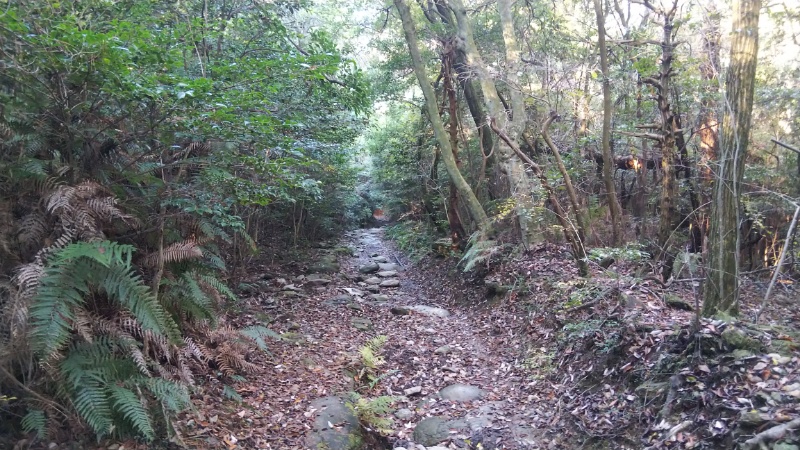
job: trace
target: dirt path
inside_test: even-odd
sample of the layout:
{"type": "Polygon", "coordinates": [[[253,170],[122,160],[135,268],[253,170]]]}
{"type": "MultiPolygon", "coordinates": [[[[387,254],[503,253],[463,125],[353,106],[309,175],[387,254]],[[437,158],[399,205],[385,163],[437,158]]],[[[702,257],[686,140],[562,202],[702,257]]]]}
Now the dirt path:
{"type": "MultiPolygon", "coordinates": [[[[274,354],[262,362],[265,372],[246,376],[247,380],[233,386],[242,397],[242,403],[224,402],[211,391],[224,387],[212,384],[197,397],[198,412],[184,418],[183,441],[198,448],[229,448],[290,449],[309,448],[308,437],[319,433],[321,408],[318,400],[360,389],[365,397],[396,396],[389,445],[372,447],[417,449],[446,444],[447,448],[521,449],[546,448],[538,443],[540,434],[528,425],[536,411],[524,406],[532,400],[523,392],[526,379],[517,373],[514,357],[518,354],[513,333],[487,318],[487,313],[470,306],[458,305],[437,293],[447,280],[434,280],[408,262],[384,240],[382,228],[349,232],[336,250],[341,267],[337,273],[296,276],[289,271],[270,278],[269,287],[251,298],[240,325],[268,322],[271,329],[282,334],[282,340],[269,344],[274,354]],[[382,351],[386,361],[376,371],[381,380],[368,390],[346,374],[357,365],[359,349],[376,336],[388,337],[382,351]],[[358,269],[376,261],[382,261],[377,279],[374,273],[362,274],[358,269]],[[399,287],[369,287],[387,280],[399,280],[399,287]]],[[[341,432],[342,424],[323,420],[321,427],[341,432]]]]}

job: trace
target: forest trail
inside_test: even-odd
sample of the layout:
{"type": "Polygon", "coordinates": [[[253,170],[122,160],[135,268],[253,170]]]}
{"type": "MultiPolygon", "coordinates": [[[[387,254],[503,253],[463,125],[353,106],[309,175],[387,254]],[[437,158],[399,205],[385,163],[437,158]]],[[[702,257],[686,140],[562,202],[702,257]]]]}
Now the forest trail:
{"type": "Polygon", "coordinates": [[[197,448],[328,448],[332,450],[356,448],[431,448],[439,444],[452,444],[459,448],[497,448],[520,449],[545,448],[537,444],[540,433],[529,424],[538,409],[523,405],[532,400],[525,391],[525,377],[517,372],[520,340],[485,317],[491,310],[461,304],[436,292],[445,279],[434,279],[401,256],[384,238],[382,228],[349,231],[338,247],[319,250],[317,261],[304,271],[336,268],[330,264],[330,255],[338,253],[339,270],[333,273],[269,274],[271,287],[251,298],[250,309],[239,316],[244,320],[264,320],[270,313],[270,328],[281,334],[281,341],[269,344],[273,353],[263,372],[234,387],[243,396],[241,406],[232,406],[217,395],[200,395],[199,418],[185,417],[184,443],[197,448]],[[394,395],[390,440],[358,447],[348,446],[357,430],[352,414],[338,399],[346,399],[355,390],[367,399],[394,395]],[[385,363],[366,369],[358,351],[377,335],[387,337],[381,352],[385,363]],[[217,426],[208,422],[213,415],[217,426]]]}

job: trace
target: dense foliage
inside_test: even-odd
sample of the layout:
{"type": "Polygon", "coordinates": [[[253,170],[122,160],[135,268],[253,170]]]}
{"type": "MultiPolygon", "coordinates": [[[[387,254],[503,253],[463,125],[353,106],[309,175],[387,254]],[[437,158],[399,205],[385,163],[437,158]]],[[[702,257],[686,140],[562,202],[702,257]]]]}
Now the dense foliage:
{"type": "Polygon", "coordinates": [[[8,418],[25,416],[21,425],[41,436],[58,432],[61,425],[84,422],[97,436],[131,434],[150,439],[169,429],[171,415],[186,407],[195,372],[210,370],[227,377],[254,370],[246,354],[264,344],[267,328],[235,330],[217,322],[222,305],[237,298],[226,282],[244,257],[254,252],[259,240],[279,238],[289,244],[316,238],[364,218],[364,201],[353,192],[357,174],[351,149],[370,99],[361,71],[340,53],[331,37],[321,29],[301,32],[286,25],[307,6],[302,2],[277,2],[49,1],[9,1],[0,12],[0,290],[0,413],[4,424],[14,425],[8,418]]]}

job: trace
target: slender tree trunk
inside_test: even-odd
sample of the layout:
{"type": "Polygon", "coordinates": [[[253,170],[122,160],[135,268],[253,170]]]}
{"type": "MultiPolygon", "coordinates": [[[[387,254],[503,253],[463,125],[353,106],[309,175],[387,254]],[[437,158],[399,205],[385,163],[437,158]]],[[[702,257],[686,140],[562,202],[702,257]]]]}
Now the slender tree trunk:
{"type": "MultiPolygon", "coordinates": [[[[459,157],[458,142],[458,124],[456,95],[453,83],[453,78],[454,74],[452,66],[452,60],[455,54],[451,46],[446,52],[443,58],[443,73],[444,89],[448,102],[448,121],[451,147],[456,164],[460,172],[461,164],[459,157]]],[[[461,221],[459,213],[459,202],[458,191],[451,179],[449,190],[449,208],[447,213],[450,229],[452,244],[457,247],[462,247],[466,236],[465,230],[461,221]]]]}
{"type": "Polygon", "coordinates": [[[717,98],[719,94],[718,77],[720,62],[720,17],[717,11],[715,2],[711,2],[708,8],[705,26],[703,33],[703,49],[705,57],[700,64],[700,74],[703,81],[703,92],[698,128],[700,156],[698,166],[699,186],[701,207],[698,220],[701,234],[701,241],[703,255],[707,255],[707,241],[709,222],[708,211],[711,205],[714,176],[711,165],[717,158],[719,145],[718,136],[717,98]]]}
{"type": "MultiPolygon", "coordinates": [[[[647,196],[648,187],[647,184],[647,167],[649,159],[649,150],[648,152],[649,142],[647,138],[642,138],[642,154],[640,158],[641,163],[636,172],[637,189],[634,195],[632,211],[634,217],[640,219],[644,218],[646,214],[647,196]]],[[[642,89],[643,85],[640,75],[637,79],[636,110],[636,114],[637,122],[641,122],[642,116],[642,89]]],[[[641,225],[637,227],[637,237],[643,234],[646,221],[642,219],[641,225]]]]}
{"type": "Polygon", "coordinates": [[[416,30],[413,21],[410,10],[405,0],[393,0],[399,12],[405,36],[411,57],[414,70],[425,99],[427,114],[431,124],[441,152],[441,157],[449,176],[465,204],[477,227],[485,235],[491,234],[491,223],[486,213],[469,185],[463,177],[457,166],[447,133],[440,118],[435,94],[425,71],[425,67],[420,54],[416,30]]]}
{"type": "MultiPolygon", "coordinates": [[[[512,106],[512,111],[520,111],[509,121],[495,84],[484,64],[475,44],[472,31],[465,9],[461,0],[451,0],[450,4],[455,16],[457,26],[458,42],[466,57],[469,68],[475,72],[479,81],[484,97],[487,110],[493,122],[493,126],[497,126],[501,129],[515,142],[524,122],[524,109],[522,105],[520,96],[514,97],[520,102],[518,106],[512,106]]],[[[515,157],[512,148],[502,140],[498,144],[498,151],[500,163],[508,179],[511,195],[515,198],[517,205],[517,216],[522,242],[527,246],[533,238],[535,231],[531,223],[529,212],[533,202],[531,197],[532,187],[521,161],[515,157]]],[[[506,41],[507,61],[511,58],[518,58],[518,50],[516,50],[516,41],[506,41]],[[508,48],[510,43],[512,47],[510,54],[508,48]]],[[[505,22],[501,14],[505,39],[508,33],[513,39],[513,24],[505,22]],[[512,32],[505,32],[509,26],[512,32]]],[[[508,0],[500,0],[500,4],[508,0]]]]}
{"type": "Polygon", "coordinates": [[[547,195],[557,219],[562,227],[565,238],[571,247],[580,275],[586,277],[590,275],[587,255],[582,241],[578,234],[578,229],[571,223],[567,214],[563,209],[556,194],[554,189],[550,185],[546,175],[539,165],[522,152],[518,145],[501,129],[494,122],[490,122],[490,125],[500,139],[504,141],[516,154],[521,160],[527,163],[529,168],[539,180],[547,195]]]}
{"type": "Polygon", "coordinates": [[[738,300],[739,292],[739,225],[741,216],[740,187],[743,175],[750,131],[758,47],[758,25],[761,0],[738,0],[734,7],[730,64],[726,79],[726,88],[718,168],[719,179],[715,182],[710,226],[708,271],[704,291],[703,316],[719,313],[737,315],[739,310],[738,300]]]}
{"type": "Polygon", "coordinates": [[[557,146],[553,142],[549,135],[548,130],[551,123],[560,117],[553,111],[542,127],[542,136],[546,143],[553,153],[559,170],[564,180],[568,195],[575,219],[576,234],[582,246],[585,241],[585,230],[583,216],[578,198],[577,193],[573,185],[572,180],[564,164],[557,146]]]}
{"type": "Polygon", "coordinates": [[[622,210],[616,194],[616,189],[613,176],[614,170],[614,162],[610,144],[611,134],[612,104],[609,74],[607,50],[605,36],[605,15],[602,8],[601,0],[593,0],[597,19],[601,70],[603,78],[603,122],[602,137],[603,179],[606,191],[612,223],[613,244],[616,246],[622,243],[622,210]]]}

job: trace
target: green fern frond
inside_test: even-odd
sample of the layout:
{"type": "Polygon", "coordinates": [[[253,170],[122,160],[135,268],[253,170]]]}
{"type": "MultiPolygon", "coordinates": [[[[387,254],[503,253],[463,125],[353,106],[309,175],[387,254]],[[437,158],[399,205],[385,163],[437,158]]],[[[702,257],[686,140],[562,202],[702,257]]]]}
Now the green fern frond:
{"type": "Polygon", "coordinates": [[[159,378],[148,378],[141,381],[149,391],[164,407],[167,411],[176,412],[184,410],[191,405],[191,401],[188,390],[185,386],[174,382],[159,378]]]}
{"type": "Polygon", "coordinates": [[[198,228],[201,233],[207,238],[218,238],[222,239],[225,243],[231,243],[232,239],[230,235],[220,227],[206,220],[198,220],[198,228]]]}
{"type": "Polygon", "coordinates": [[[281,339],[280,335],[266,327],[257,325],[258,326],[251,326],[240,330],[241,334],[250,339],[263,351],[268,352],[268,348],[264,338],[267,337],[279,340],[281,339]]]}
{"type": "Polygon", "coordinates": [[[475,268],[479,264],[487,260],[498,251],[499,248],[496,241],[492,240],[479,240],[473,236],[470,240],[471,244],[459,262],[459,264],[464,263],[464,272],[468,272],[475,268]]]}
{"type": "Polygon", "coordinates": [[[53,259],[52,265],[46,268],[37,288],[30,308],[32,345],[39,355],[46,357],[59,351],[68,341],[77,308],[84,303],[86,297],[92,289],[100,288],[113,300],[132,313],[142,328],[158,335],[166,335],[176,341],[180,339],[177,325],[166,313],[139,276],[133,273],[130,267],[132,247],[105,241],[94,243],[82,242],[71,244],[58,252],[53,259]]]}
{"type": "Polygon", "coordinates": [[[227,267],[225,261],[218,255],[214,253],[210,252],[206,252],[206,262],[210,268],[222,271],[227,271],[227,267]]]}
{"type": "Polygon", "coordinates": [[[242,396],[232,387],[228,385],[224,385],[223,388],[223,395],[227,398],[235,401],[241,403],[243,400],[242,396]]]}
{"type": "Polygon", "coordinates": [[[136,394],[130,390],[123,387],[117,386],[112,384],[108,387],[110,394],[111,401],[116,412],[122,416],[136,432],[145,437],[148,441],[153,439],[155,435],[149,416],[136,394]]]}
{"type": "Polygon", "coordinates": [[[106,392],[107,380],[95,372],[87,370],[80,378],[79,386],[73,386],[74,391],[73,402],[75,409],[81,417],[94,431],[99,436],[106,436],[112,432],[114,423],[112,415],[112,408],[106,392]]]}
{"type": "Polygon", "coordinates": [[[204,274],[198,274],[198,277],[201,282],[211,287],[217,291],[221,294],[233,301],[238,300],[238,296],[223,282],[217,278],[212,275],[204,274]]]}
{"type": "Polygon", "coordinates": [[[37,409],[32,409],[22,418],[21,424],[24,432],[29,433],[34,431],[38,439],[46,439],[47,435],[47,418],[44,411],[37,409]]]}

